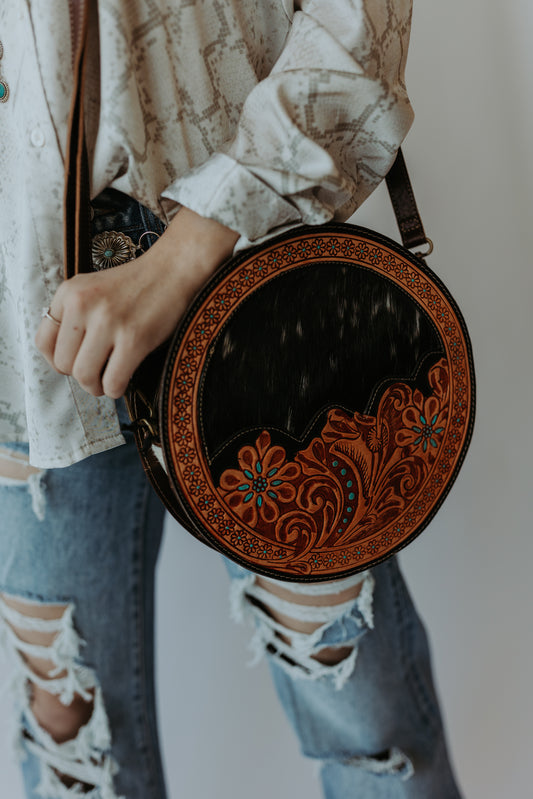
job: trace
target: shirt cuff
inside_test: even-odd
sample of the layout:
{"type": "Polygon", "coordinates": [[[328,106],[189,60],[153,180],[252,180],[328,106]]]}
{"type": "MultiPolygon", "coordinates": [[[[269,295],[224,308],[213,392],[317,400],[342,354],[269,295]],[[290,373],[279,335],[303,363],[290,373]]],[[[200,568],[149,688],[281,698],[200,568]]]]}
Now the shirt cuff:
{"type": "MultiPolygon", "coordinates": [[[[203,216],[217,221],[240,234],[240,238],[236,246],[237,250],[302,223],[301,211],[241,164],[225,154],[216,153],[205,162],[171,184],[161,195],[161,205],[168,219],[174,216],[180,206],[184,206],[203,216]]],[[[316,219],[317,223],[328,219],[316,219]]]]}

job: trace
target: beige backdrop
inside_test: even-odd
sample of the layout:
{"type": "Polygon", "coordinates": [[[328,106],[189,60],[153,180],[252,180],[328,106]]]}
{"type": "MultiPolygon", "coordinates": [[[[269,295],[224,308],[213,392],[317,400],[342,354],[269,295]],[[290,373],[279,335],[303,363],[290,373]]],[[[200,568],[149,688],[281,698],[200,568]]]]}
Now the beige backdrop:
{"type": "MultiPolygon", "coordinates": [[[[474,347],[478,384],[478,413],[474,440],[460,478],[433,525],[401,556],[410,584],[431,633],[438,682],[450,734],[453,757],[467,799],[494,799],[531,796],[530,730],[533,707],[529,678],[533,651],[530,617],[533,549],[530,516],[532,486],[530,457],[533,441],[531,358],[533,275],[529,246],[532,226],[532,164],[530,145],[533,134],[531,96],[533,7],[528,0],[446,0],[420,0],[416,5],[407,82],[418,118],[404,148],[427,231],[437,246],[429,264],[448,284],[468,320],[474,347]]],[[[216,558],[170,523],[160,570],[159,603],[159,688],[162,734],[172,799],[293,799],[321,797],[312,765],[299,758],[296,743],[274,699],[266,668],[245,669],[247,636],[227,620],[225,571],[216,558]]],[[[385,192],[380,189],[355,218],[358,222],[397,236],[385,192]]],[[[22,799],[18,776],[3,747],[0,752],[0,793],[7,799],[22,799]]]]}

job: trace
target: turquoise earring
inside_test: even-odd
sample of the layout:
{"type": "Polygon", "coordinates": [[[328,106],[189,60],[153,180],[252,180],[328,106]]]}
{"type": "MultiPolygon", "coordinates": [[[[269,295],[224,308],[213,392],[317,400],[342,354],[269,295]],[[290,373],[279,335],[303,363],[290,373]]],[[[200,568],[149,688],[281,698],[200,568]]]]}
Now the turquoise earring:
{"type": "MultiPolygon", "coordinates": [[[[9,87],[6,81],[0,77],[0,102],[6,102],[9,96],[9,87]]],[[[0,40],[0,61],[3,56],[3,46],[0,40]]]]}

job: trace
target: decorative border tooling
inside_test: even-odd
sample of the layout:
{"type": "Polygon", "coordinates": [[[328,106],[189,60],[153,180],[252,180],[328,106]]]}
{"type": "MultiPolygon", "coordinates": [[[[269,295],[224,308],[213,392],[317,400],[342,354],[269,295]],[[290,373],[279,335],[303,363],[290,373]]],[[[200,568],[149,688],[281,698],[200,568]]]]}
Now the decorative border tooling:
{"type": "Polygon", "coordinates": [[[356,232],[328,234],[318,230],[315,234],[295,235],[245,259],[203,299],[183,336],[171,378],[167,405],[171,462],[179,486],[198,522],[215,545],[249,567],[267,573],[270,569],[318,579],[362,569],[399,549],[426,526],[447,494],[464,456],[471,433],[473,413],[473,377],[469,344],[460,315],[443,287],[439,286],[422,262],[407,259],[377,237],[374,242],[356,232]],[[258,286],[289,269],[319,262],[332,261],[366,267],[390,280],[409,294],[432,320],[444,345],[445,355],[427,374],[432,394],[428,397],[400,382],[388,387],[381,398],[375,418],[337,409],[330,410],[325,427],[309,446],[288,462],[282,447],[272,447],[267,429],[241,450],[235,468],[224,471],[219,485],[214,485],[203,449],[197,417],[190,410],[196,407],[202,370],[208,350],[231,313],[258,286]]]}

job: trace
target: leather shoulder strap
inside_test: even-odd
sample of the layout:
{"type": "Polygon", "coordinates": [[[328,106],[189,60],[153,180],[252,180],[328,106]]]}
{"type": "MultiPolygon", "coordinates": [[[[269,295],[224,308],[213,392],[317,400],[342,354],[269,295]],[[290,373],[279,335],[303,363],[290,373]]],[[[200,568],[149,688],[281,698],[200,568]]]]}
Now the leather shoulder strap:
{"type": "Polygon", "coordinates": [[[402,151],[400,148],[394,163],[386,177],[387,186],[402,240],[404,246],[408,249],[424,244],[428,242],[417,206],[402,151]]]}
{"type": "Polygon", "coordinates": [[[89,0],[77,4],[74,10],[71,5],[72,23],[74,89],[70,113],[66,155],[64,194],[64,275],[66,279],[78,273],[91,271],[90,200],[90,177],[85,135],[84,110],[84,89],[89,10],[89,0]]]}

